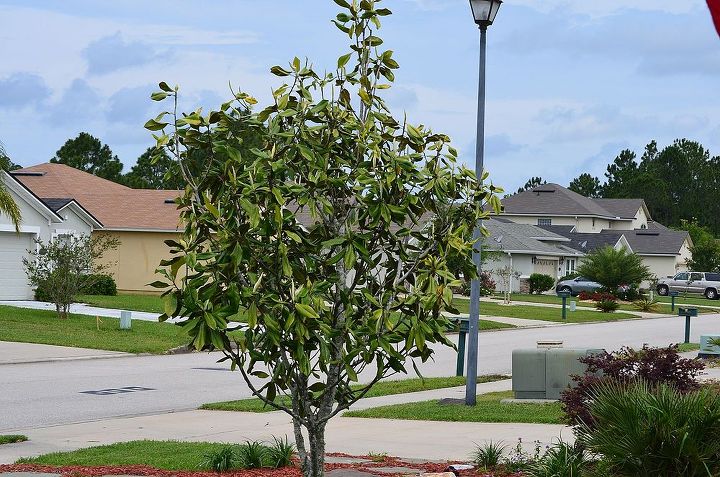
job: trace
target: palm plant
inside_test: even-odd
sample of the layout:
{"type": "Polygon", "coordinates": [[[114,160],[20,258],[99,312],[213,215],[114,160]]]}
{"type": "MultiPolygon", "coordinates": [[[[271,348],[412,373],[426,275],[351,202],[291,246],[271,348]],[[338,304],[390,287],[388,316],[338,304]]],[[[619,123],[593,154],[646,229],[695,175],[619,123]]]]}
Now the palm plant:
{"type": "MultiPolygon", "coordinates": [[[[0,182],[0,215],[4,214],[9,217],[15,227],[17,233],[19,231],[22,218],[20,209],[1,181],[0,182]]],[[[0,143],[0,170],[4,171],[10,168],[11,163],[2,143],[0,143]]]]}
{"type": "Polygon", "coordinates": [[[635,382],[628,386],[617,383],[604,384],[594,393],[591,413],[596,423],[593,427],[583,424],[577,430],[576,435],[590,453],[601,456],[603,461],[612,468],[612,475],[640,477],[662,476],[707,477],[720,475],[720,396],[706,388],[683,394],[673,387],[666,384],[652,386],[644,382],[635,382]]]}
{"type": "Polygon", "coordinates": [[[610,246],[606,246],[589,253],[577,270],[581,275],[599,283],[610,292],[615,292],[621,285],[638,284],[652,277],[651,271],[643,262],[641,257],[624,249],[617,250],[610,246]]]}

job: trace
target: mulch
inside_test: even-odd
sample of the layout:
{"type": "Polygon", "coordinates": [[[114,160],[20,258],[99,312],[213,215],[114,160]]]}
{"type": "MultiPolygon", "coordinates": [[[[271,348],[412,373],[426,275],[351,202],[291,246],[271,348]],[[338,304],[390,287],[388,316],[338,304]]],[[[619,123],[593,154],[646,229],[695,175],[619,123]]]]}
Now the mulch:
{"type": "MultiPolygon", "coordinates": [[[[239,469],[221,473],[205,471],[183,470],[166,470],[144,465],[98,466],[60,466],[29,464],[8,464],[0,466],[0,473],[7,472],[20,472],[53,473],[60,474],[64,477],[99,477],[109,475],[124,475],[166,477],[239,477],[302,477],[302,473],[298,465],[276,469],[267,468],[259,469],[239,469]]],[[[446,471],[449,465],[458,462],[407,462],[395,457],[386,457],[371,462],[351,463],[326,463],[325,468],[326,472],[338,469],[350,469],[374,474],[385,477],[399,477],[407,474],[404,472],[395,474],[373,470],[377,468],[398,467],[416,469],[420,474],[442,472],[446,471]]],[[[493,477],[493,474],[472,470],[459,472],[459,477],[493,477]]],[[[356,456],[339,453],[333,453],[328,456],[365,459],[369,461],[374,459],[370,456],[356,456]]]]}

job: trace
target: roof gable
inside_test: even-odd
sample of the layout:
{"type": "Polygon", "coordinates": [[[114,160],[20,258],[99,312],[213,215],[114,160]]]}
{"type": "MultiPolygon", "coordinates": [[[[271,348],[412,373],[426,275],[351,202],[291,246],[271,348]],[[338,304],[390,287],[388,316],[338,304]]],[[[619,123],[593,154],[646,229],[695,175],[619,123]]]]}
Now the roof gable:
{"type": "Polygon", "coordinates": [[[557,184],[550,183],[539,186],[527,191],[521,192],[502,199],[503,213],[513,215],[535,215],[558,216],[591,216],[613,219],[618,218],[593,200],[583,196],[557,184]]]}
{"type": "Polygon", "coordinates": [[[61,206],[60,198],[73,199],[91,216],[102,224],[105,229],[124,230],[172,231],[178,230],[180,223],[180,212],[174,202],[169,202],[181,195],[181,191],[133,189],[73,168],[62,164],[52,164],[48,163],[13,171],[14,177],[40,197],[47,198],[53,206],[61,206]]]}
{"type": "Polygon", "coordinates": [[[618,217],[632,219],[636,217],[639,210],[643,209],[649,220],[650,214],[645,202],[643,199],[592,199],[598,204],[612,214],[618,217]]]}

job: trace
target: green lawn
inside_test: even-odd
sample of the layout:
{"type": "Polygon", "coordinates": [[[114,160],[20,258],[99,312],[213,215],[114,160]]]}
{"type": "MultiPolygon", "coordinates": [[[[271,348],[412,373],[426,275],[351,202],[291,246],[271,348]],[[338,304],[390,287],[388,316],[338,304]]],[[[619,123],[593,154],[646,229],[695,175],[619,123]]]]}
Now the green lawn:
{"type": "Polygon", "coordinates": [[[22,435],[0,435],[0,445],[6,444],[10,444],[14,443],[23,442],[27,441],[28,439],[26,436],[22,435]]]}
{"type": "MultiPolygon", "coordinates": [[[[562,299],[555,295],[548,295],[512,294],[512,300],[515,301],[562,305],[562,299]]],[[[690,305],[698,305],[706,307],[716,307],[711,309],[706,309],[700,308],[700,313],[720,312],[720,302],[710,300],[700,297],[688,297],[690,298],[676,297],[676,304],[683,303],[690,305]]],[[[665,297],[661,297],[655,294],[655,299],[659,302],[656,313],[671,314],[670,298],[665,297]]],[[[594,304],[589,302],[580,302],[577,297],[573,297],[567,301],[572,300],[576,302],[578,308],[594,308],[594,304]]],[[[631,304],[627,304],[621,303],[619,310],[632,312],[639,311],[631,304]]],[[[502,298],[498,296],[495,298],[502,298]]]]}
{"type": "Polygon", "coordinates": [[[517,423],[534,423],[557,424],[561,423],[564,415],[558,402],[544,404],[530,403],[502,403],[500,400],[513,397],[511,391],[477,395],[477,406],[470,407],[459,404],[440,404],[437,400],[378,407],[365,410],[351,411],[344,413],[345,417],[379,418],[413,420],[468,422],[517,423]]]}
{"type": "Polygon", "coordinates": [[[68,466],[72,465],[83,466],[104,466],[145,465],[168,470],[183,470],[198,471],[204,459],[204,455],[221,449],[227,445],[219,443],[164,441],[152,441],[146,440],[127,442],[87,448],[69,452],[61,452],[48,454],[33,458],[22,458],[16,463],[26,463],[46,465],[68,466]]]}
{"type": "Polygon", "coordinates": [[[119,330],[119,319],[101,318],[100,328],[98,331],[95,317],[71,314],[68,319],[60,320],[53,311],[36,310],[7,306],[0,306],[0,341],[23,342],[127,352],[132,353],[149,353],[160,354],[187,343],[189,339],[184,329],[175,325],[136,320],[132,324],[132,330],[119,330]]]}
{"type": "Polygon", "coordinates": [[[679,343],[678,348],[679,352],[684,352],[699,351],[700,349],[700,344],[698,343],[679,343]]]}
{"type": "MultiPolygon", "coordinates": [[[[391,381],[392,380],[378,382],[364,397],[373,397],[400,394],[459,386],[463,386],[466,381],[466,377],[454,377],[419,378],[391,381]]],[[[203,404],[200,409],[211,410],[250,412],[268,412],[276,410],[264,404],[260,399],[253,398],[239,400],[203,404]]],[[[484,383],[508,379],[508,376],[499,375],[478,376],[478,383],[484,383]]],[[[283,396],[278,398],[281,404],[290,405],[289,397],[283,396]]],[[[362,386],[353,386],[356,390],[362,386]]]]}
{"type": "MultiPolygon", "coordinates": [[[[480,305],[481,311],[481,315],[490,316],[497,316],[538,320],[558,322],[562,322],[561,309],[526,305],[501,305],[501,304],[484,301],[480,305]]],[[[567,322],[572,323],[581,323],[599,321],[612,321],[622,319],[637,318],[637,315],[619,312],[611,313],[602,313],[595,311],[584,309],[579,309],[574,312],[567,311],[567,322]]],[[[469,300],[465,298],[457,298],[453,301],[461,313],[468,313],[469,309],[469,300]]]]}
{"type": "Polygon", "coordinates": [[[134,311],[140,311],[154,313],[163,313],[164,309],[162,300],[160,296],[156,295],[125,294],[113,296],[87,295],[79,296],[77,301],[99,307],[116,309],[134,311]]]}
{"type": "MultiPolygon", "coordinates": [[[[685,296],[681,295],[675,298],[676,306],[685,304],[686,305],[696,305],[706,307],[711,307],[716,309],[720,312],[720,301],[707,299],[701,296],[695,295],[689,295],[685,296]]],[[[660,296],[655,292],[655,299],[663,303],[671,303],[671,297],[666,297],[660,296]]]]}

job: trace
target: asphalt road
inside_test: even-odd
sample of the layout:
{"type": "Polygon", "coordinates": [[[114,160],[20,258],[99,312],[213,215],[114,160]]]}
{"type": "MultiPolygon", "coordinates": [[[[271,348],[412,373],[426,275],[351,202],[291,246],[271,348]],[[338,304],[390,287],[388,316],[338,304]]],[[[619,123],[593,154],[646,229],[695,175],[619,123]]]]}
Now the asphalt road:
{"type": "MultiPolygon", "coordinates": [[[[204,403],[246,397],[250,394],[239,373],[227,371],[225,364],[217,364],[218,354],[203,354],[133,357],[78,361],[5,365],[0,366],[0,432],[134,415],[155,414],[193,409],[204,403]]],[[[511,368],[511,352],[517,348],[534,347],[537,340],[558,339],[565,341],[565,347],[586,347],[616,349],[622,346],[659,345],[665,345],[683,340],[684,318],[669,318],[498,331],[481,334],[479,345],[480,373],[509,373],[511,368]]],[[[454,374],[456,354],[450,348],[439,348],[434,361],[419,366],[425,376],[445,376],[454,374]]],[[[720,315],[705,315],[693,320],[692,341],[697,342],[700,334],[720,333],[720,315]]]]}

